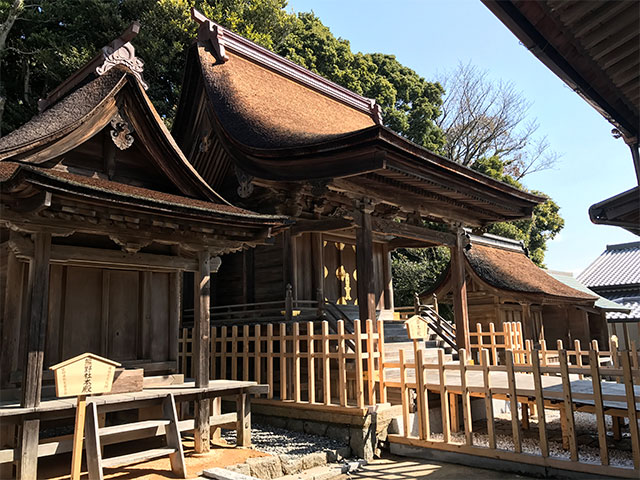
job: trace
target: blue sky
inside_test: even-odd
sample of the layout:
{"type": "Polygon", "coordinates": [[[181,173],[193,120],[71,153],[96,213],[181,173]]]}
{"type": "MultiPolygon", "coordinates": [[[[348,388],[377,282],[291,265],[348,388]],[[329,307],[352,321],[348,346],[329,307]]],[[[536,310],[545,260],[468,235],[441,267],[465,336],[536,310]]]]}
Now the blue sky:
{"type": "Polygon", "coordinates": [[[349,40],[353,51],[393,53],[398,60],[428,80],[437,80],[439,72],[452,69],[460,62],[471,63],[488,72],[491,78],[512,82],[532,104],[530,115],[540,123],[539,133],[547,136],[552,149],[562,155],[554,169],[529,175],[523,180],[528,188],[542,191],[549,195],[559,204],[566,226],[557,238],[548,243],[546,262],[548,268],[578,273],[588,266],[609,244],[637,241],[638,237],[620,228],[592,224],[587,216],[590,205],[633,187],[637,184],[629,149],[622,140],[615,140],[610,133],[612,126],[521,45],[514,35],[478,0],[396,0],[392,1],[370,0],[290,0],[288,8],[297,11],[313,11],[336,36],[349,40]]]}

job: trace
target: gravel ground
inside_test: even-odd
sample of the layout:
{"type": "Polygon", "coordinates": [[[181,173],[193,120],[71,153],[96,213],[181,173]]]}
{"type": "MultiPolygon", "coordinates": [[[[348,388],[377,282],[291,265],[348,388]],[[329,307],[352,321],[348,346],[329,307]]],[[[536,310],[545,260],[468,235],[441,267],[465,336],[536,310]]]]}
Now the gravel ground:
{"type": "MultiPolygon", "coordinates": [[[[343,448],[349,446],[338,440],[310,434],[291,431],[270,426],[258,424],[252,424],[251,439],[252,447],[257,450],[275,455],[284,454],[295,456],[303,456],[310,453],[343,448]]],[[[224,440],[230,443],[235,443],[237,433],[233,430],[223,430],[222,436],[224,440]]]]}
{"type": "MultiPolygon", "coordinates": [[[[599,447],[597,441],[597,426],[595,415],[584,412],[574,412],[574,419],[578,441],[578,456],[581,463],[600,464],[599,447]]],[[[562,449],[560,418],[559,410],[545,410],[546,422],[550,457],[565,459],[570,459],[570,451],[562,449]]],[[[607,439],[610,464],[618,467],[633,468],[633,457],[628,445],[630,440],[627,428],[623,430],[623,440],[614,445],[610,430],[607,439]]],[[[495,417],[496,439],[497,448],[502,450],[513,451],[514,447],[511,431],[511,413],[497,413],[495,417]]],[[[532,419],[529,430],[521,430],[522,436],[522,452],[541,456],[537,426],[537,420],[532,419]]],[[[486,429],[486,421],[474,422],[473,444],[477,446],[488,447],[488,436],[482,431],[486,429]],[[481,433],[475,433],[478,429],[481,433]]],[[[465,444],[464,432],[451,434],[452,443],[465,444]]],[[[442,440],[442,434],[432,434],[432,440],[442,440]]],[[[605,416],[607,428],[611,429],[611,420],[609,416],[605,416]]]]}

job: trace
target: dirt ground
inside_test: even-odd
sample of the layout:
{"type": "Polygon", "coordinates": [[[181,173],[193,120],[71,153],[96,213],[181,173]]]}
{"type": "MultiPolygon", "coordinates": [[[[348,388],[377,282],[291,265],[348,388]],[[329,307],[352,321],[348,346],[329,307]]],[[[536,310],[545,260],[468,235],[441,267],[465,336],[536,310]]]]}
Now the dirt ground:
{"type": "MultiPolygon", "coordinates": [[[[244,462],[247,458],[268,456],[268,454],[251,449],[236,448],[225,444],[223,439],[220,443],[214,445],[208,454],[196,454],[193,449],[193,440],[184,439],[183,444],[186,465],[189,479],[197,478],[199,472],[207,468],[226,466],[244,462]]],[[[105,479],[121,480],[134,478],[148,480],[173,479],[177,478],[171,471],[169,458],[165,457],[131,465],[105,469],[104,474],[105,479]]],[[[39,463],[38,478],[50,480],[61,480],[70,478],[71,454],[65,454],[41,459],[39,463]]],[[[114,456],[124,452],[112,450],[107,455],[114,456]]],[[[148,448],[137,443],[136,450],[148,448]]],[[[85,469],[81,479],[89,479],[85,469]]]]}

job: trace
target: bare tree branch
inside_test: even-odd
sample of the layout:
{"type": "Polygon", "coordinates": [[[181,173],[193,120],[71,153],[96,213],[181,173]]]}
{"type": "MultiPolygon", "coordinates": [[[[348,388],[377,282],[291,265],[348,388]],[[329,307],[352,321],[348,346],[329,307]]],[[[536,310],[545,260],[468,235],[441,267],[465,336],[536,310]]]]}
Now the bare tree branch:
{"type": "Polygon", "coordinates": [[[446,139],[445,151],[448,157],[466,166],[470,166],[477,160],[484,157],[498,156],[505,165],[508,173],[518,179],[534,172],[551,168],[559,156],[551,151],[546,138],[536,139],[535,135],[538,129],[538,124],[535,120],[527,120],[530,103],[511,83],[490,81],[487,73],[470,64],[460,64],[455,70],[447,73],[441,81],[446,91],[441,114],[436,123],[444,132],[446,139]]]}

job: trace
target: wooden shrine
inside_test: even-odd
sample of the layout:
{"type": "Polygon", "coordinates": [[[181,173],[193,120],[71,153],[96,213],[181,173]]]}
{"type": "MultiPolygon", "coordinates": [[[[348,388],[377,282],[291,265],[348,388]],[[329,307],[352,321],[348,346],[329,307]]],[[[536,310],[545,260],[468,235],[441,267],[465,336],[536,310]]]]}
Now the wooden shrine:
{"type": "MultiPolygon", "coordinates": [[[[282,224],[282,218],[257,214],[233,206],[215,192],[189,164],[164,125],[145,92],[141,63],[130,41],[140,27],[135,24],[40,103],[40,113],[22,127],[0,139],[0,181],[2,214],[0,218],[2,309],[2,350],[0,360],[0,383],[6,396],[16,387],[22,407],[37,407],[41,401],[42,385],[51,382],[51,372],[43,373],[46,367],[88,350],[124,364],[159,373],[176,371],[183,272],[192,272],[196,305],[195,387],[209,386],[208,347],[210,278],[220,265],[219,255],[271,241],[272,230],[282,224]]],[[[25,419],[18,433],[22,459],[18,464],[18,478],[36,478],[39,417],[25,419]]],[[[209,401],[202,400],[196,410],[196,430],[209,432],[209,401]]],[[[196,436],[197,448],[208,449],[208,443],[196,436]]]]}
{"type": "MultiPolygon", "coordinates": [[[[461,226],[480,227],[492,222],[528,217],[541,198],[489,178],[417,146],[383,126],[379,107],[374,101],[347,90],[259,46],[212,22],[194,9],[193,16],[200,26],[196,43],[189,49],[181,101],[172,133],[194,167],[211,186],[236,204],[263,213],[287,215],[297,222],[272,244],[232,255],[225,260],[218,275],[217,303],[240,304],[278,300],[290,283],[294,300],[322,300],[340,305],[345,315],[362,319],[391,316],[393,300],[389,252],[395,248],[443,245],[451,247],[457,265],[466,240],[461,226]],[[425,227],[425,220],[442,224],[440,231],[425,227]]],[[[458,271],[457,316],[460,322],[460,345],[465,345],[466,306],[463,274],[458,271]]]]}
{"type": "MultiPolygon", "coordinates": [[[[529,260],[520,242],[492,235],[477,236],[471,234],[469,246],[464,253],[469,315],[472,320],[471,330],[478,324],[486,331],[491,323],[499,331],[506,322],[521,322],[525,340],[536,342],[543,339],[551,346],[559,339],[567,346],[577,340],[586,345],[596,339],[604,350],[608,344],[607,328],[604,313],[595,308],[596,294],[578,290],[558,280],[529,260]]],[[[422,302],[430,302],[434,294],[439,304],[452,304],[455,285],[451,268],[434,287],[420,295],[422,302]]]]}

